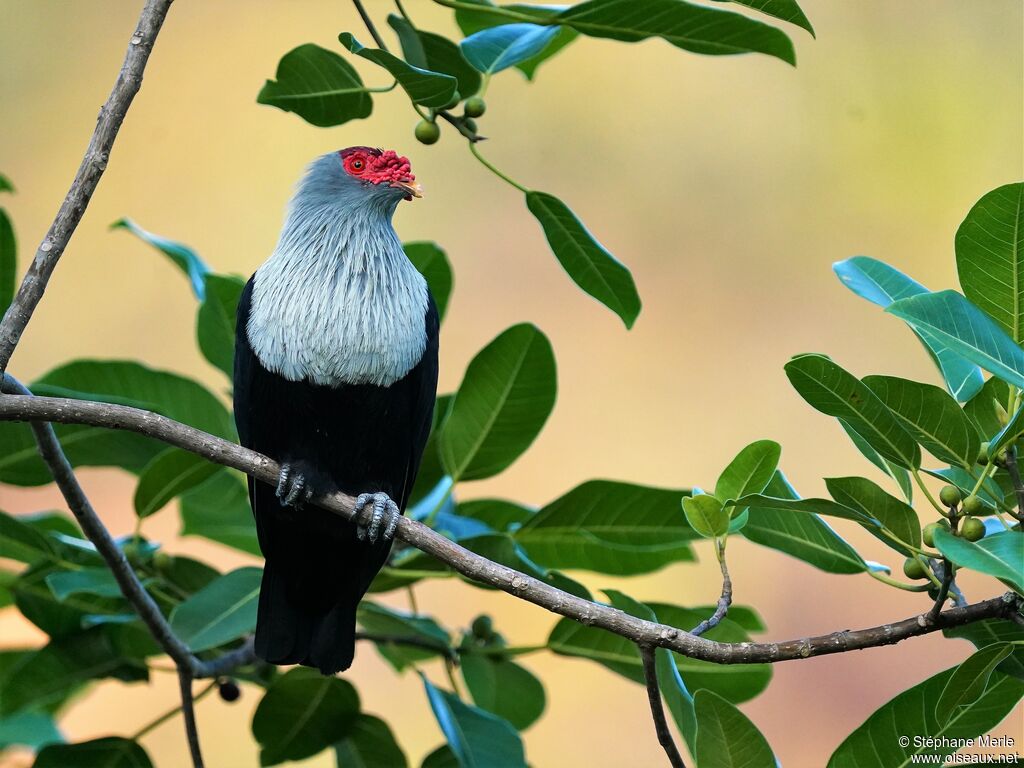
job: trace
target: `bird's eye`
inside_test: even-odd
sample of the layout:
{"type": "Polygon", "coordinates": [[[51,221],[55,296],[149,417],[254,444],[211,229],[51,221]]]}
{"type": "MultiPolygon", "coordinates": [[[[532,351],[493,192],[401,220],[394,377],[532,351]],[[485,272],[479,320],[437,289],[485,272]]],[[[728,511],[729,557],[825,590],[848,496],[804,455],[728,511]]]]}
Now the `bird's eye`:
{"type": "Polygon", "coordinates": [[[363,161],[359,159],[356,159],[351,162],[351,169],[356,172],[363,172],[365,165],[363,161]]]}

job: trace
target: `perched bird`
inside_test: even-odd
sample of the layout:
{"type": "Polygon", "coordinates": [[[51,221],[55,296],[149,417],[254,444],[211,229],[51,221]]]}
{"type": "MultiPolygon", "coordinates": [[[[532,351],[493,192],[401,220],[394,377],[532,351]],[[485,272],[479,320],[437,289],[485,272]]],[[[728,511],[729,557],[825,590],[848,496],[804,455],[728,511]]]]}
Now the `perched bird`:
{"type": "Polygon", "coordinates": [[[234,373],[234,415],[242,444],[281,462],[282,470],[277,488],[249,479],[249,493],[265,563],[260,595],[255,647],[258,656],[271,664],[306,664],[328,675],[348,668],[353,661],[356,607],[389,554],[395,528],[411,492],[430,427],[438,374],[438,313],[425,281],[406,256],[391,221],[399,202],[421,196],[408,160],[394,152],[358,146],[321,156],[309,166],[291,201],[277,247],[246,284],[238,308],[234,373]],[[370,505],[373,519],[365,529],[305,501],[334,490],[358,497],[357,512],[370,505]]]}

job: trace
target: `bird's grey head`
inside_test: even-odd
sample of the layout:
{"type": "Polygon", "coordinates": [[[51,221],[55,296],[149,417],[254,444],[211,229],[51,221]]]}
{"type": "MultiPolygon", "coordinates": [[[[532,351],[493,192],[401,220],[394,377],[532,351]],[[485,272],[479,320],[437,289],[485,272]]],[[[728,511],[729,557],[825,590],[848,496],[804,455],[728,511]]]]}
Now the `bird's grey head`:
{"type": "Polygon", "coordinates": [[[416,182],[408,159],[391,150],[386,151],[362,146],[355,146],[321,156],[311,164],[296,193],[296,200],[305,206],[337,208],[352,213],[359,211],[392,213],[401,200],[422,196],[421,188],[416,182]]]}

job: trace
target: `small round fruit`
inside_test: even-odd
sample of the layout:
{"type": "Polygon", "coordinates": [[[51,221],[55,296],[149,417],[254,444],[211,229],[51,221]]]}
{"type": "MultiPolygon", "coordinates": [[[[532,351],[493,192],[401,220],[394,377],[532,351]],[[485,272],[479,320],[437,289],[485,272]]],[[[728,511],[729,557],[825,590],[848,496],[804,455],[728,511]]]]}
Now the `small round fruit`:
{"type": "Polygon", "coordinates": [[[423,120],[416,125],[414,133],[417,140],[424,144],[429,145],[436,143],[440,137],[440,127],[434,122],[423,120]]]}
{"type": "Polygon", "coordinates": [[[470,118],[477,118],[482,116],[486,111],[486,102],[479,96],[470,97],[465,103],[464,108],[464,114],[470,118]]]}
{"type": "Polygon", "coordinates": [[[159,551],[154,554],[153,561],[153,566],[158,570],[165,570],[173,565],[173,556],[163,551],[159,551]]]}
{"type": "Polygon", "coordinates": [[[218,682],[218,692],[223,701],[229,702],[233,702],[239,699],[241,692],[239,686],[234,680],[228,679],[218,682]]]}
{"type": "Polygon", "coordinates": [[[472,622],[471,630],[474,636],[481,639],[489,639],[493,634],[493,622],[490,616],[486,615],[480,615],[472,622]]]}
{"type": "Polygon", "coordinates": [[[968,515],[978,515],[983,514],[987,511],[988,506],[982,499],[975,495],[965,498],[962,505],[963,512],[968,515]]]}
{"type": "Polygon", "coordinates": [[[903,570],[907,578],[914,579],[922,579],[927,577],[926,571],[921,563],[917,560],[913,558],[908,558],[904,561],[903,570]]]}
{"type": "Polygon", "coordinates": [[[944,485],[940,491],[939,496],[940,501],[947,507],[953,507],[960,503],[962,498],[960,490],[956,486],[950,485],[944,485]]]}
{"type": "Polygon", "coordinates": [[[960,531],[960,535],[965,539],[972,542],[977,541],[984,537],[986,532],[985,524],[976,518],[968,518],[963,521],[960,531]]]}
{"type": "Polygon", "coordinates": [[[949,530],[950,526],[944,521],[942,522],[933,522],[925,526],[922,532],[922,538],[927,547],[934,547],[934,536],[936,531],[940,529],[949,530]]]}
{"type": "Polygon", "coordinates": [[[990,442],[984,442],[980,444],[980,449],[978,459],[978,464],[985,464],[989,463],[989,452],[990,442]]]}

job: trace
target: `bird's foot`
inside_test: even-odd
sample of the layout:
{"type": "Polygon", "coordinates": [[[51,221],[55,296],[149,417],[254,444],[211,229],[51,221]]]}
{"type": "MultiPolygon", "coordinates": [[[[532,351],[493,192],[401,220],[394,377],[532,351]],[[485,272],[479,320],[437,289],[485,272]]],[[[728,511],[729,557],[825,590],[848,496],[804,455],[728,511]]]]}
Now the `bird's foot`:
{"type": "Polygon", "coordinates": [[[371,543],[375,543],[380,539],[387,541],[393,539],[401,514],[397,505],[385,492],[361,494],[357,499],[354,508],[354,519],[358,520],[362,511],[367,505],[372,504],[372,515],[367,525],[357,522],[357,535],[360,540],[367,540],[371,543]]]}
{"type": "Polygon", "coordinates": [[[289,506],[299,510],[314,494],[314,488],[300,465],[286,462],[282,464],[276,494],[282,505],[289,506]]]}

